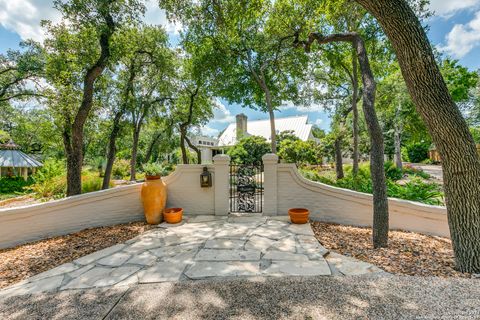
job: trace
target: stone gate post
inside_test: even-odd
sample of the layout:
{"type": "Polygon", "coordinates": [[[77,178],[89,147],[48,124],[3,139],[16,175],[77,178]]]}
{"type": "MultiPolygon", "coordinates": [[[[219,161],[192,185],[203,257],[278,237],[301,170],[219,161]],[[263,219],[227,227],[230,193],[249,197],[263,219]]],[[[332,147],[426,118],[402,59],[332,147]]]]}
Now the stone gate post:
{"type": "Polygon", "coordinates": [[[264,191],[264,200],[263,215],[277,215],[277,174],[278,156],[275,154],[266,154],[262,157],[264,168],[264,179],[263,183],[264,191]]]}
{"type": "Polygon", "coordinates": [[[214,211],[215,215],[228,215],[229,211],[229,172],[230,156],[223,154],[218,154],[213,158],[214,168],[214,211]]]}

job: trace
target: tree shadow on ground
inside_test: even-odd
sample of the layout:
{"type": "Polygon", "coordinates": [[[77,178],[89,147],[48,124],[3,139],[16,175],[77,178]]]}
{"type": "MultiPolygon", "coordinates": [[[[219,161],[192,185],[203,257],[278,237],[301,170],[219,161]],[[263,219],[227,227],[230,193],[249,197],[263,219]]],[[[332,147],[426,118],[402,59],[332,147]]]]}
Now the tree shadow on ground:
{"type": "Polygon", "coordinates": [[[402,319],[475,318],[480,316],[480,288],[477,280],[429,278],[402,276],[360,276],[356,277],[302,277],[233,279],[194,281],[140,285],[129,288],[104,290],[68,291],[56,294],[29,296],[8,299],[0,304],[0,315],[4,312],[3,319],[80,319],[121,319],[402,319]]]}

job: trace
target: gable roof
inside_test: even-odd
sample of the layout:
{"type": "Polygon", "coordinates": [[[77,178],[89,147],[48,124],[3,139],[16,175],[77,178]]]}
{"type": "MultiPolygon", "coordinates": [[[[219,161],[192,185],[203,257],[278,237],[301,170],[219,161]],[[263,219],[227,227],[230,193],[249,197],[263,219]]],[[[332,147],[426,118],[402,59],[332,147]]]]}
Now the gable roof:
{"type": "MultiPolygon", "coordinates": [[[[312,127],[312,124],[307,124],[308,116],[293,116],[295,117],[275,118],[275,128],[278,134],[284,131],[293,131],[293,134],[301,140],[306,141],[309,139],[312,127]]],[[[251,121],[247,120],[247,135],[263,136],[269,142],[271,137],[270,130],[270,119],[258,120],[251,121]]],[[[231,123],[220,136],[218,140],[218,146],[231,146],[236,144],[236,123],[231,123]]]]}

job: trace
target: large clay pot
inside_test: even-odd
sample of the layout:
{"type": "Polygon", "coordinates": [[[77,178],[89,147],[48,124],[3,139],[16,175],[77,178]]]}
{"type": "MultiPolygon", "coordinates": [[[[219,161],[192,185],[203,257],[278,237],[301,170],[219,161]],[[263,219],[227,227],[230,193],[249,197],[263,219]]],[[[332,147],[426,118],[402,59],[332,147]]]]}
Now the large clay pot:
{"type": "Polygon", "coordinates": [[[162,220],[163,212],[165,208],[167,196],[167,188],[163,181],[161,180],[160,176],[146,176],[146,181],[143,183],[141,191],[141,196],[144,209],[144,212],[147,223],[152,224],[159,224],[162,220]]]}
{"type": "Polygon", "coordinates": [[[304,224],[308,222],[309,218],[309,210],[304,208],[293,208],[288,211],[292,223],[297,224],[304,224]]]}

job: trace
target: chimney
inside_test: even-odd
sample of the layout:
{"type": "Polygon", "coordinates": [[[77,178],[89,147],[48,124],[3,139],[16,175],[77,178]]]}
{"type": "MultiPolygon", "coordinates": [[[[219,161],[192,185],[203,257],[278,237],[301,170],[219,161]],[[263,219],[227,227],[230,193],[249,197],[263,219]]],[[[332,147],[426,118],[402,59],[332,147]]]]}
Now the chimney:
{"type": "Polygon", "coordinates": [[[244,137],[246,135],[247,131],[247,117],[245,114],[241,113],[241,114],[236,115],[236,140],[238,141],[244,137]]]}

